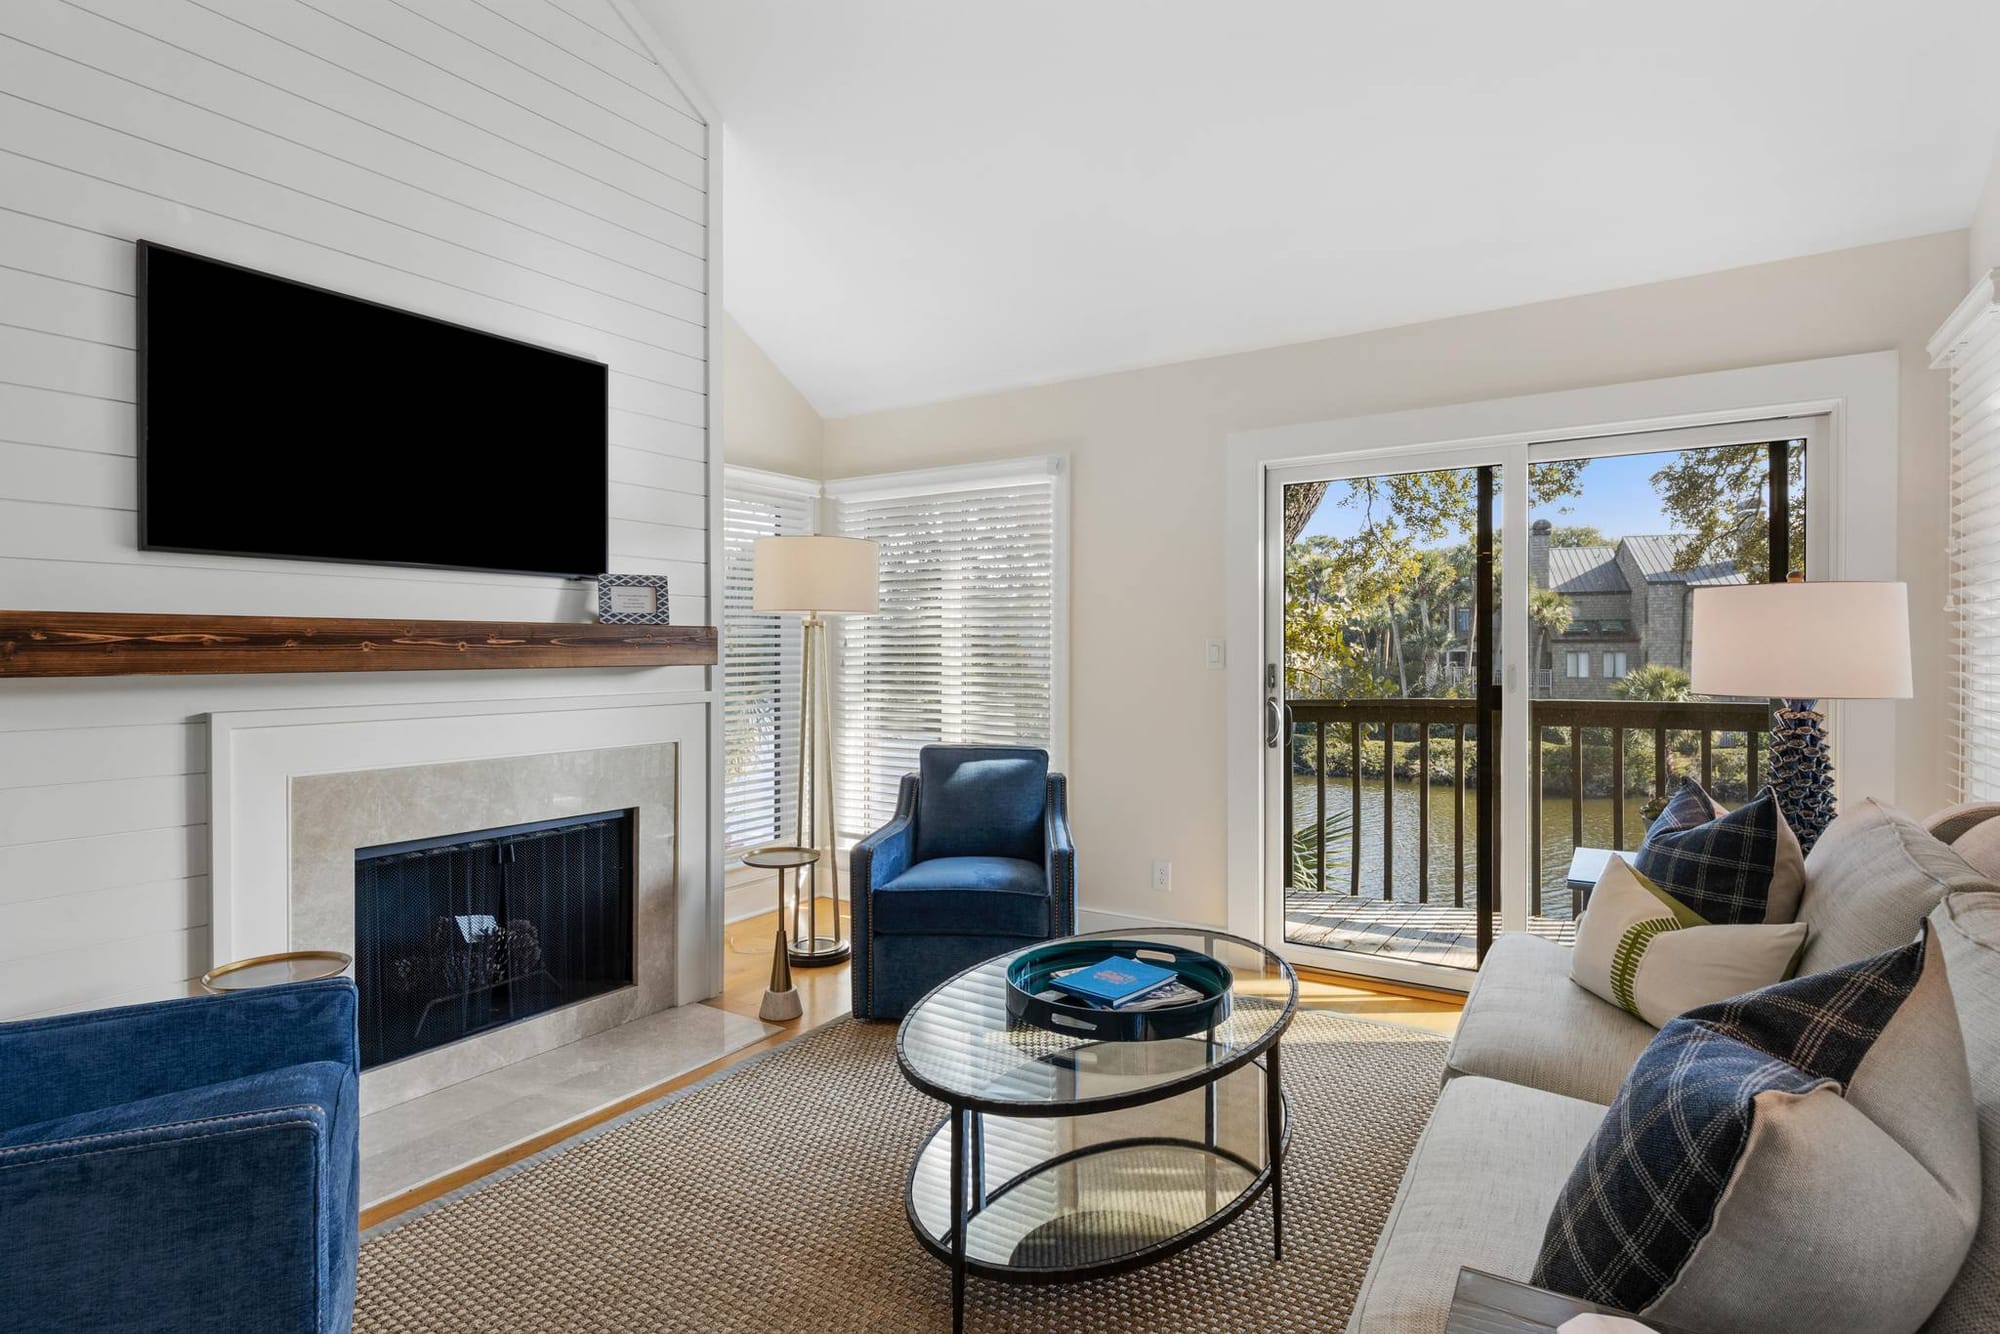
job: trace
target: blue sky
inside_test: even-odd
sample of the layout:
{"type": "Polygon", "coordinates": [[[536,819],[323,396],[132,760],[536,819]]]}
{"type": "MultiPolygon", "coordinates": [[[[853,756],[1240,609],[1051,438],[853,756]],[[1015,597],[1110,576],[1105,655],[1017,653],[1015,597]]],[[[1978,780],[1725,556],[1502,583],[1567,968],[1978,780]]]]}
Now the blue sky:
{"type": "MultiPolygon", "coordinates": [[[[1558,525],[1593,524],[1610,538],[1671,531],[1649,478],[1672,456],[1670,452],[1591,459],[1580,474],[1582,494],[1552,506],[1537,506],[1531,513],[1531,519],[1546,518],[1558,525]]],[[[1349,491],[1346,482],[1335,482],[1304,531],[1305,536],[1322,535],[1347,538],[1359,531],[1363,517],[1360,508],[1339,505],[1338,500],[1349,491]]],[[[1456,532],[1440,545],[1449,546],[1466,538],[1456,532]]]]}

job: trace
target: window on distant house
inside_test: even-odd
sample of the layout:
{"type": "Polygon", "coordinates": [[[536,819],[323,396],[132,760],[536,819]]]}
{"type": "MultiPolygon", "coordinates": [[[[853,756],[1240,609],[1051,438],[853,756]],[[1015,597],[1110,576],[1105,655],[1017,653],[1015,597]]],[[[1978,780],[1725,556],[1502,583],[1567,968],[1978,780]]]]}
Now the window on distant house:
{"type": "Polygon", "coordinates": [[[731,856],[763,844],[793,840],[800,719],[800,643],[797,617],[752,612],[753,547],[757,538],[812,533],[818,483],[733,468],[724,471],[724,631],[726,647],[723,677],[725,731],[724,842],[731,856]]]}
{"type": "Polygon", "coordinates": [[[1603,676],[1608,679],[1622,678],[1628,674],[1628,655],[1624,652],[1605,652],[1603,656],[1603,676]]]}
{"type": "Polygon", "coordinates": [[[1565,654],[1567,676],[1574,679],[1587,679],[1591,674],[1590,668],[1592,655],[1586,651],[1570,651],[1565,654]]]}
{"type": "Polygon", "coordinates": [[[1629,621],[1621,619],[1603,619],[1598,622],[1598,630],[1600,635],[1604,637],[1623,637],[1630,635],[1631,629],[1629,621]]]}
{"type": "Polygon", "coordinates": [[[1025,744],[1049,747],[1054,765],[1062,764],[1067,503],[1062,462],[1051,457],[1005,465],[849,480],[827,484],[834,531],[880,542],[880,613],[834,619],[839,639],[838,815],[843,836],[864,836],[893,813],[900,776],[915,769],[920,747],[935,742],[1025,744]]]}

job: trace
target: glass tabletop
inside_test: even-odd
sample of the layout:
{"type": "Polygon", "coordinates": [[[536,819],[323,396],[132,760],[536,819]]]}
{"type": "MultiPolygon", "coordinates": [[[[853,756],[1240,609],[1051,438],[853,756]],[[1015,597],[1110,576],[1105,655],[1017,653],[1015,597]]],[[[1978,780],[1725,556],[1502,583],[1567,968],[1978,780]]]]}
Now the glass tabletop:
{"type": "Polygon", "coordinates": [[[1230,1014],[1210,1032],[1186,1038],[1138,1042],[1103,1041],[1049,1031],[1010,1019],[1005,970],[1022,951],[1011,952],[966,970],[925,997],[906,1015],[898,1034],[898,1059],[906,1075],[924,1092],[962,1107],[1015,1114],[1071,1115],[1101,1107],[1124,1106],[1199,1085],[1257,1055],[1278,1038],[1297,1007],[1297,980],[1285,960],[1254,942],[1220,932],[1188,928],[1096,932],[1077,938],[1117,943],[1170,945],[1210,954],[1233,973],[1230,1014]]]}

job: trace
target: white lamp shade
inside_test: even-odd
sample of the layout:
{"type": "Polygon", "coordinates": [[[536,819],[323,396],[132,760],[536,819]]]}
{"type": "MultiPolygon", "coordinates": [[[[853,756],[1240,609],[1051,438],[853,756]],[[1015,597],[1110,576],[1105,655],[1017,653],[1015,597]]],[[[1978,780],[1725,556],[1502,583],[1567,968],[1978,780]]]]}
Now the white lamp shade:
{"type": "Polygon", "coordinates": [[[1703,694],[1774,697],[1788,699],[1901,699],[1913,695],[1906,585],[1899,582],[1803,582],[1714,586],[1695,589],[1692,598],[1692,689],[1703,694]]]}
{"type": "Polygon", "coordinates": [[[777,612],[871,614],[878,611],[878,544],[873,540],[828,536],[782,536],[757,539],[753,549],[753,610],[760,612],[777,612]]]}

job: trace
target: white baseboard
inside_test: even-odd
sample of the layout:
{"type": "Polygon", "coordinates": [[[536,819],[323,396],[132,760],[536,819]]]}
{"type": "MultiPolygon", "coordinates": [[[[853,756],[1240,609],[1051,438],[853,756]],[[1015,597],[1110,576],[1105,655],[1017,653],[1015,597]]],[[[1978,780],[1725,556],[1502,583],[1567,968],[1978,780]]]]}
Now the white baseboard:
{"type": "Polygon", "coordinates": [[[772,873],[756,873],[737,868],[727,879],[724,897],[724,923],[732,924],[773,910],[776,905],[776,889],[772,873]]]}
{"type": "Polygon", "coordinates": [[[1078,933],[1117,930],[1135,930],[1150,927],[1163,927],[1202,931],[1218,931],[1226,929],[1213,924],[1192,923],[1164,916],[1140,915],[1092,908],[1080,905],[1076,908],[1078,933]]]}

